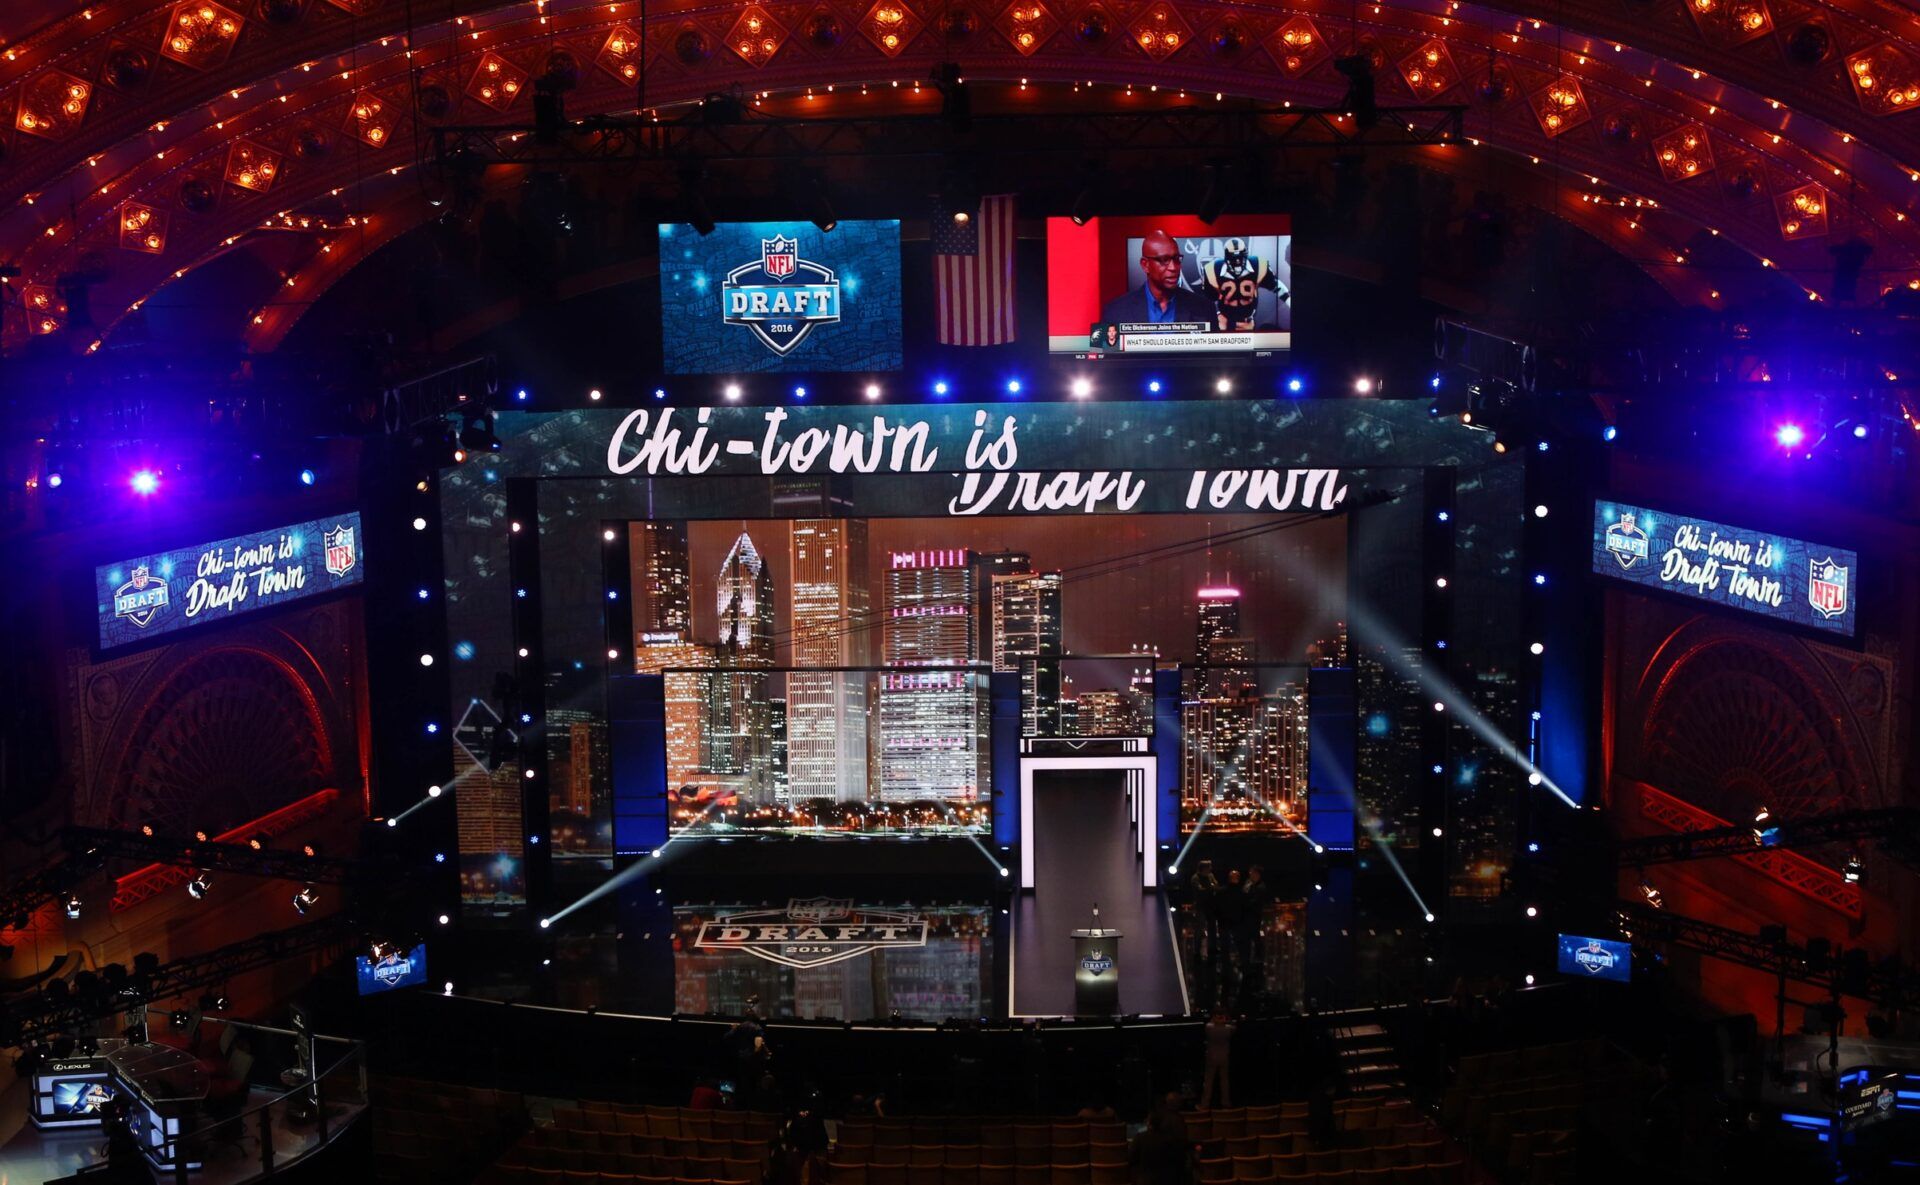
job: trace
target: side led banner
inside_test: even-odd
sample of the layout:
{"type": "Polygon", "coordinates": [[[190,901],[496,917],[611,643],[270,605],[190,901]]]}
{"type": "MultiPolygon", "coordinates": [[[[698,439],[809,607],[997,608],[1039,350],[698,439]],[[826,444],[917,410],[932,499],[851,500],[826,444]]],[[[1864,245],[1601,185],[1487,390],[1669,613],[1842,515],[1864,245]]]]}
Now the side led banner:
{"type": "Polygon", "coordinates": [[[671,374],[891,371],[902,367],[899,226],[898,221],[844,221],[827,233],[808,223],[723,223],[703,237],[686,225],[660,224],[660,282],[665,370],[671,374]]]}
{"type": "Polygon", "coordinates": [[[1854,590],[1858,585],[1859,559],[1855,551],[1617,502],[1596,501],[1593,526],[1592,565],[1594,573],[1730,608],[1760,614],[1778,621],[1851,637],[1856,631],[1854,590]]]}
{"type": "Polygon", "coordinates": [[[350,513],[97,566],[95,576],[99,645],[103,650],[137,643],[192,627],[221,622],[252,611],[276,607],[360,584],[363,577],[360,516],[350,513]]]}

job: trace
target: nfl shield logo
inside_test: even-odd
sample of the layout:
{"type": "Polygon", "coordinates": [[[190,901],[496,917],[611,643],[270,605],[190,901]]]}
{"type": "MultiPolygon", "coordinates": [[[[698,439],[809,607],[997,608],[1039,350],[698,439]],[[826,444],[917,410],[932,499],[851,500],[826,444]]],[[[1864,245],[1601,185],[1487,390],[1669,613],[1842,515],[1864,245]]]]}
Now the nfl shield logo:
{"type": "Polygon", "coordinates": [[[1813,610],[1824,618],[1830,619],[1845,614],[1848,606],[1849,569],[1828,558],[1810,562],[1808,599],[1813,610]]]}
{"type": "Polygon", "coordinates": [[[775,279],[785,278],[795,274],[797,258],[797,239],[778,236],[771,240],[762,240],[763,255],[762,264],[766,273],[775,279]]]}
{"type": "Polygon", "coordinates": [[[349,525],[323,531],[324,561],[325,569],[331,576],[340,577],[352,570],[356,562],[355,529],[349,525]]]}
{"type": "Polygon", "coordinates": [[[840,920],[848,917],[851,911],[851,899],[837,899],[821,897],[808,899],[790,899],[786,915],[796,923],[815,924],[840,920]]]}
{"type": "Polygon", "coordinates": [[[146,588],[150,580],[150,568],[144,564],[132,569],[130,584],[136,590],[142,590],[146,588]]]}

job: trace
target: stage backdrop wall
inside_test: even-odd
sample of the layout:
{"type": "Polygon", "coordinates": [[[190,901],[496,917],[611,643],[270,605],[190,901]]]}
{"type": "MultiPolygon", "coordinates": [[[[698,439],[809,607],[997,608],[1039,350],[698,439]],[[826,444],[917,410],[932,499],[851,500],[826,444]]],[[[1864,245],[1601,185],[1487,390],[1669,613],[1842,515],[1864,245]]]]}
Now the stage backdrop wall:
{"type": "MultiPolygon", "coordinates": [[[[1527,691],[1511,603],[1520,596],[1517,552],[1523,465],[1492,454],[1488,435],[1429,417],[1424,402],[1079,403],[833,407],[628,408],[500,414],[496,428],[504,447],[445,472],[440,483],[463,886],[469,906],[510,910],[526,903],[528,856],[607,860],[612,854],[611,772],[606,769],[607,677],[635,670],[644,561],[633,550],[642,523],[676,524],[707,568],[717,555],[732,576],[691,570],[686,643],[709,646],[717,626],[735,642],[747,637],[718,598],[722,585],[751,590],[759,568],[741,551],[776,552],[790,581],[796,522],[872,522],[895,547],[911,540],[878,520],[916,519],[927,550],[985,547],[980,524],[998,519],[1040,572],[1056,568],[1043,553],[1054,527],[1019,528],[1018,519],[1068,515],[1094,538],[1148,515],[1184,520],[1180,541],[1145,528],[1148,541],[1193,543],[1204,570],[1206,537],[1287,526],[1312,547],[1240,551],[1233,582],[1320,581],[1329,595],[1301,598],[1282,653],[1235,656],[1251,665],[1357,667],[1359,815],[1404,840],[1415,804],[1407,786],[1439,743],[1460,777],[1447,863],[1462,901],[1498,895],[1514,835],[1514,798],[1526,787],[1466,728],[1436,739],[1421,716],[1420,662],[1452,672],[1479,706],[1523,736],[1527,691]],[[1411,587],[1435,472],[1455,509],[1447,547],[1479,599],[1459,598],[1464,619],[1440,653],[1411,587]]],[[[775,617],[770,655],[792,657],[794,622],[775,617]]],[[[1186,635],[1174,656],[1191,669],[1197,639],[1186,635]]],[[[1262,677],[1277,702],[1295,676],[1262,677]]],[[[886,667],[883,654],[822,665],[886,667]]],[[[1195,606],[1174,612],[1184,634],[1195,606]]],[[[871,560],[882,578],[891,560],[871,560]]]]}

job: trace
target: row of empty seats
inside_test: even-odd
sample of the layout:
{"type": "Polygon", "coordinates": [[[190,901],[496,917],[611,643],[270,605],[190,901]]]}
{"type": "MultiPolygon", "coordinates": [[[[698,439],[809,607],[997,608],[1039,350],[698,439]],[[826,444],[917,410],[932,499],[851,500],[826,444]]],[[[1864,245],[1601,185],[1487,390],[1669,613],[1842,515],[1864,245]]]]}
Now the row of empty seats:
{"type": "Polygon", "coordinates": [[[730,1139],[710,1138],[690,1138],[614,1132],[582,1131],[556,1128],[536,1128],[528,1134],[522,1145],[547,1149],[673,1157],[711,1157],[764,1160],[772,1146],[772,1137],[730,1139]]]}
{"type": "Polygon", "coordinates": [[[699,1139],[768,1141],[779,1131],[781,1116],[768,1112],[696,1110],[686,1108],[620,1104],[595,1100],[583,1100],[554,1105],[553,1126],[564,1130],[591,1131],[699,1139]]]}
{"type": "Polygon", "coordinates": [[[1320,1175],[1339,1172],[1444,1165],[1460,1159],[1443,1140],[1436,1140],[1415,1144],[1336,1149],[1279,1156],[1251,1156],[1204,1158],[1200,1161],[1200,1179],[1204,1181],[1248,1180],[1270,1176],[1297,1177],[1306,1174],[1320,1175]]]}
{"type": "Polygon", "coordinates": [[[529,1124],[524,1095],[415,1079],[378,1076],[369,1081],[377,1180],[398,1185],[433,1185],[471,1181],[474,1173],[526,1130],[529,1124]]]}

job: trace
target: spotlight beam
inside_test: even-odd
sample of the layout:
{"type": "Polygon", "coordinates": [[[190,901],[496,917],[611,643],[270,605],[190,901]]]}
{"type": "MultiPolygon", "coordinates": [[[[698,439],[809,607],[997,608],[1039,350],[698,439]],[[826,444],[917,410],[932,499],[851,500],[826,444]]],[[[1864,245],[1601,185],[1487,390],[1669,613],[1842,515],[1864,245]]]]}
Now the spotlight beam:
{"type": "MultiPolygon", "coordinates": [[[[542,929],[549,928],[569,915],[631,883],[663,868],[672,862],[673,854],[671,850],[675,844],[686,837],[686,828],[678,834],[673,834],[648,856],[641,858],[604,881],[570,904],[542,919],[542,929]]],[[[715,808],[717,802],[710,801],[687,826],[691,828],[715,808]]]]}
{"type": "Polygon", "coordinates": [[[1170,871],[1177,875],[1177,871],[1185,860],[1188,851],[1199,836],[1210,819],[1214,809],[1209,805],[1203,812],[1187,839],[1179,849],[1170,865],[1170,871]]]}

